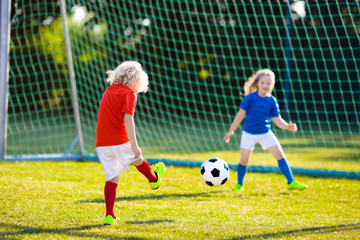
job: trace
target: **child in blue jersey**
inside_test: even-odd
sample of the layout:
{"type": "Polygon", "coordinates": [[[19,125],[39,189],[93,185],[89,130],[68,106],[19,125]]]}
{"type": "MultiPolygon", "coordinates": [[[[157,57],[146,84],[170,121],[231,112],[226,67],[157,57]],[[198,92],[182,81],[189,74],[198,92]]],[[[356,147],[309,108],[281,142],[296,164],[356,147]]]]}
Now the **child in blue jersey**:
{"type": "Polygon", "coordinates": [[[307,188],[307,186],[294,180],[292,172],[279,142],[271,130],[271,119],[278,128],[296,132],[297,130],[297,125],[291,122],[287,123],[280,115],[279,108],[276,98],[271,95],[275,82],[275,75],[270,69],[262,69],[255,72],[247,81],[244,86],[244,98],[228,132],[223,139],[227,144],[236,129],[245,118],[241,140],[240,149],[240,162],[237,168],[238,178],[238,183],[234,190],[240,191],[244,191],[244,178],[247,171],[249,160],[256,143],[260,143],[264,149],[268,150],[278,161],[278,165],[281,171],[285,176],[287,180],[289,190],[293,189],[302,190],[307,188]]]}

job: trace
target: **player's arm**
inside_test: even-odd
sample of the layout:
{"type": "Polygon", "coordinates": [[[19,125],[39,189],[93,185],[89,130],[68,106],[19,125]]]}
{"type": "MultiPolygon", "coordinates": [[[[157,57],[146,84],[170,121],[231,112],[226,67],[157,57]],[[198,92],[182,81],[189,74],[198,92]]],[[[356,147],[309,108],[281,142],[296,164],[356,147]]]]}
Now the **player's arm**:
{"type": "Polygon", "coordinates": [[[245,117],[246,113],[246,111],[245,110],[240,108],[233,121],[232,124],[229,129],[228,133],[224,136],[223,141],[225,141],[227,144],[230,140],[230,138],[238,127],[245,117]]]}
{"type": "Polygon", "coordinates": [[[136,137],[135,129],[134,118],[132,115],[128,114],[125,113],[124,120],[125,128],[127,132],[128,137],[131,145],[132,150],[134,153],[134,158],[136,159],[140,158],[142,153],[141,150],[138,145],[136,137]]]}
{"type": "Polygon", "coordinates": [[[277,117],[273,117],[272,120],[276,126],[282,129],[291,131],[296,132],[297,132],[297,127],[296,123],[292,123],[291,120],[288,124],[281,116],[277,117]]]}

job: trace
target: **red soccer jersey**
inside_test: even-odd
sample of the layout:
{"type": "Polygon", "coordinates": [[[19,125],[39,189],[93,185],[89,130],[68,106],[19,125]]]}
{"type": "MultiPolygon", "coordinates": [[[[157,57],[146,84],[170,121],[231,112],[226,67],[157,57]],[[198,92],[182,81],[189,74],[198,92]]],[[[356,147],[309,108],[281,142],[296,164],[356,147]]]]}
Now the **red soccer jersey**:
{"type": "Polygon", "coordinates": [[[96,147],[107,146],[111,146],[123,144],[129,141],[129,139],[125,128],[124,119],[125,113],[129,114],[133,116],[135,111],[137,96],[135,92],[126,86],[119,84],[113,84],[108,87],[104,93],[102,98],[100,104],[98,112],[96,134],[96,147]]]}

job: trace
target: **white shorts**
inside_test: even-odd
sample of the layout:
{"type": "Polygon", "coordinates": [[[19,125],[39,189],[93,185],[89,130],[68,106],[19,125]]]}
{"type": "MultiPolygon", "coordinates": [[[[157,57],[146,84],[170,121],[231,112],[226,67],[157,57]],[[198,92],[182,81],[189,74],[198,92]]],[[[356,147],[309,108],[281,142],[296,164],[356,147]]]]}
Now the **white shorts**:
{"type": "Polygon", "coordinates": [[[133,152],[131,149],[130,141],[126,143],[121,145],[111,146],[97,147],[96,150],[97,154],[105,172],[107,182],[120,174],[126,170],[129,171],[128,167],[131,163],[135,161],[133,152]]]}
{"type": "Polygon", "coordinates": [[[255,146],[256,143],[262,144],[261,145],[263,149],[267,149],[276,145],[280,148],[281,148],[279,141],[271,130],[268,130],[270,131],[264,134],[251,134],[244,131],[242,133],[240,148],[244,149],[253,150],[255,146]]]}

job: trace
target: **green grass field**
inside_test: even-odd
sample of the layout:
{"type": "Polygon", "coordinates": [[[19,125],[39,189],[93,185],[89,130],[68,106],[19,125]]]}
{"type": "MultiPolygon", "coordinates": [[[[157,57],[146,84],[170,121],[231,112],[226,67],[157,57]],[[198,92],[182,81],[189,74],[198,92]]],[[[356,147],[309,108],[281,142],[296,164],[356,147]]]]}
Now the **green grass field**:
{"type": "Polygon", "coordinates": [[[358,180],[314,178],[295,175],[296,179],[309,185],[306,191],[286,191],[285,178],[279,174],[268,174],[248,173],[245,180],[246,190],[242,193],[233,192],[232,188],[236,183],[236,173],[232,171],[228,182],[223,186],[216,188],[209,187],[203,183],[197,168],[182,168],[169,166],[161,187],[156,191],[151,191],[144,177],[131,166],[130,172],[120,175],[120,181],[116,203],[116,212],[118,219],[118,224],[114,226],[102,226],[105,208],[103,197],[104,174],[100,164],[95,162],[28,162],[14,163],[0,162],[0,239],[360,239],[360,185],[358,180]]]}

